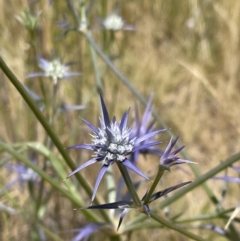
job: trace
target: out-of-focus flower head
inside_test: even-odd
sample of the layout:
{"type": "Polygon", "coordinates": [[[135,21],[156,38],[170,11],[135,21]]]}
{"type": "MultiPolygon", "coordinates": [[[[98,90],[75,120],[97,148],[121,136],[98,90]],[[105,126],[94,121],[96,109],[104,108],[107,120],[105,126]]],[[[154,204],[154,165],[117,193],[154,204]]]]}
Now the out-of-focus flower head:
{"type": "Polygon", "coordinates": [[[73,76],[78,76],[82,74],[79,72],[73,72],[69,71],[69,66],[73,64],[72,63],[68,63],[64,64],[59,60],[61,59],[56,58],[51,61],[47,61],[47,60],[41,57],[38,57],[38,66],[44,71],[42,72],[38,72],[29,74],[27,77],[29,78],[41,76],[44,77],[49,77],[53,79],[55,85],[59,79],[67,79],[73,76]]]}
{"type": "Polygon", "coordinates": [[[145,144],[144,141],[163,131],[161,130],[157,130],[146,134],[141,136],[131,136],[132,129],[127,127],[128,118],[129,114],[129,109],[125,112],[120,122],[117,122],[115,117],[110,121],[109,115],[104,101],[102,95],[100,95],[101,105],[102,107],[103,119],[100,118],[100,123],[101,127],[97,128],[87,121],[85,119],[84,121],[90,128],[93,132],[92,137],[92,144],[75,145],[67,148],[72,149],[85,149],[89,150],[94,151],[95,155],[94,157],[83,164],[74,171],[67,177],[69,177],[73,175],[77,172],[88,166],[97,162],[102,162],[102,167],[100,171],[95,184],[91,201],[93,201],[96,194],[97,189],[103,176],[107,170],[109,166],[116,162],[118,162],[139,175],[147,179],[149,178],[133,164],[129,160],[127,156],[136,151],[150,147],[159,144],[159,142],[149,142],[145,144]]]}
{"type": "MultiPolygon", "coordinates": [[[[135,109],[135,122],[133,126],[132,133],[133,136],[135,136],[139,137],[153,131],[155,127],[155,120],[151,120],[152,114],[152,103],[153,95],[150,97],[143,115],[142,119],[140,119],[139,114],[138,107],[136,104],[135,109]]],[[[139,154],[151,154],[159,156],[162,156],[163,152],[163,151],[157,148],[153,147],[147,147],[149,148],[142,149],[131,154],[130,158],[129,158],[135,165],[137,161],[139,154]]],[[[148,139],[143,142],[146,144],[152,141],[154,141],[150,139],[148,139]]],[[[162,129],[162,132],[166,131],[166,129],[162,129]]]]}
{"type": "Polygon", "coordinates": [[[233,240],[235,239],[231,239],[231,235],[227,231],[220,227],[213,224],[207,224],[205,225],[201,225],[199,228],[201,229],[213,231],[215,233],[221,236],[228,238],[230,238],[229,240],[233,240]]]}
{"type": "MultiPolygon", "coordinates": [[[[227,182],[231,182],[240,184],[240,178],[238,177],[234,177],[226,175],[224,176],[216,176],[212,178],[216,180],[221,180],[227,182]]],[[[231,168],[239,173],[240,173],[240,167],[233,165],[232,164],[231,168]]]]}
{"type": "Polygon", "coordinates": [[[178,153],[186,146],[182,146],[177,149],[174,151],[172,151],[172,150],[176,143],[178,139],[178,137],[176,137],[173,141],[173,138],[170,139],[169,143],[162,156],[160,159],[160,164],[165,166],[169,168],[174,165],[175,165],[186,163],[190,163],[195,164],[197,163],[184,159],[183,159],[178,156],[178,153]]]}
{"type": "MultiPolygon", "coordinates": [[[[5,190],[9,188],[14,184],[17,183],[22,184],[26,182],[37,183],[39,180],[39,175],[32,169],[25,165],[21,163],[17,164],[6,164],[6,168],[12,172],[16,173],[17,175],[17,177],[13,180],[8,183],[3,189],[4,190],[5,188],[5,190]]],[[[34,163],[36,163],[36,159],[32,157],[31,160],[34,163]]]]}
{"type": "Polygon", "coordinates": [[[39,176],[34,170],[22,164],[17,164],[19,165],[13,166],[10,168],[17,173],[18,173],[18,178],[19,176],[18,180],[20,181],[24,181],[22,182],[27,181],[25,182],[29,181],[33,182],[37,181],[37,180],[39,176]]]}
{"type": "Polygon", "coordinates": [[[126,25],[125,22],[122,17],[115,13],[113,13],[109,15],[105,19],[101,21],[104,28],[108,30],[116,31],[121,30],[125,30],[134,31],[135,29],[136,28],[132,25],[126,25]]]}
{"type": "Polygon", "coordinates": [[[89,224],[79,229],[73,230],[74,232],[78,232],[73,239],[70,240],[73,241],[85,241],[89,240],[90,236],[95,233],[101,230],[102,229],[106,228],[110,228],[110,225],[108,224],[92,223],[89,224]]]}

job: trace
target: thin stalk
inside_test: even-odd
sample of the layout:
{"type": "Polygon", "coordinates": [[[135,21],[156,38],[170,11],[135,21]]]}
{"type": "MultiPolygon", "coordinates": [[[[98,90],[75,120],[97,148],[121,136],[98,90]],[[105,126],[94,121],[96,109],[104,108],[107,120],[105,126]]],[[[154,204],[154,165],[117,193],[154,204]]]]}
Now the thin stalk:
{"type": "Polygon", "coordinates": [[[121,173],[126,185],[131,196],[134,204],[137,207],[141,207],[142,205],[142,203],[137,194],[134,186],[127,170],[125,166],[122,164],[118,162],[116,162],[119,169],[121,173]]]}
{"type": "MultiPolygon", "coordinates": [[[[40,208],[41,208],[42,200],[43,199],[44,187],[45,180],[42,177],[39,185],[38,197],[36,199],[36,206],[35,213],[36,217],[38,217],[40,208]]],[[[42,170],[45,171],[46,171],[47,165],[47,161],[45,158],[44,163],[44,165],[42,170]]]]}
{"type": "MultiPolygon", "coordinates": [[[[109,166],[109,167],[106,173],[107,190],[108,202],[111,203],[116,201],[116,189],[112,166],[109,166]]],[[[114,209],[110,209],[109,212],[112,220],[114,217],[115,210],[114,209]]]]}
{"type": "MultiPolygon", "coordinates": [[[[20,82],[9,68],[4,61],[0,55],[0,67],[5,74],[26,102],[30,108],[49,136],[52,140],[54,144],[68,165],[72,170],[72,171],[76,169],[76,167],[72,160],[68,154],[57,136],[54,132],[42,113],[35,104],[24,88],[20,82]]],[[[85,180],[80,174],[81,173],[76,173],[76,178],[88,195],[90,198],[92,195],[92,190],[91,188],[85,180]]],[[[105,210],[100,210],[100,212],[104,218],[107,222],[111,223],[111,221],[108,216],[105,210]]],[[[99,205],[99,202],[97,198],[95,198],[95,203],[99,205]]]]}
{"type": "Polygon", "coordinates": [[[98,66],[96,55],[96,53],[94,49],[93,49],[91,45],[89,45],[89,46],[91,53],[91,57],[93,65],[95,76],[95,80],[97,89],[102,89],[101,77],[100,72],[98,66]]]}
{"type": "Polygon", "coordinates": [[[79,24],[79,21],[78,16],[75,10],[75,6],[74,8],[73,4],[71,0],[67,0],[67,3],[68,7],[72,13],[75,21],[76,21],[77,24],[79,24]]]}
{"type": "MultiPolygon", "coordinates": [[[[53,126],[54,118],[54,116],[56,112],[56,98],[58,87],[58,79],[56,79],[52,81],[53,84],[52,89],[51,102],[49,110],[49,122],[50,126],[53,126]]],[[[42,201],[44,189],[44,179],[41,179],[39,187],[38,196],[36,200],[37,200],[36,207],[36,216],[38,216],[38,213],[40,209],[42,201]]],[[[46,144],[47,148],[51,149],[52,147],[52,141],[50,137],[48,136],[45,138],[47,139],[46,144]]],[[[47,165],[47,161],[46,159],[44,160],[43,171],[46,171],[47,165]]]]}
{"type": "Polygon", "coordinates": [[[156,214],[152,212],[151,213],[151,218],[158,222],[159,223],[160,223],[164,226],[169,228],[170,229],[174,230],[184,235],[193,240],[200,241],[206,241],[206,240],[190,232],[185,229],[174,224],[164,219],[156,214]]]}
{"type": "MultiPolygon", "coordinates": [[[[178,224],[185,223],[190,223],[194,222],[207,221],[215,219],[222,219],[227,220],[230,218],[226,214],[230,212],[234,211],[235,208],[231,208],[221,212],[217,212],[209,214],[201,215],[191,218],[184,219],[180,220],[175,220],[173,217],[171,220],[178,224]]],[[[124,228],[123,232],[125,233],[131,231],[144,228],[158,228],[163,227],[162,225],[158,223],[140,222],[141,223],[136,223],[132,225],[125,225],[124,228]]]]}
{"type": "MultiPolygon", "coordinates": [[[[93,66],[95,77],[96,85],[97,89],[101,89],[102,88],[101,77],[97,61],[96,54],[95,50],[94,49],[90,43],[89,46],[91,54],[91,58],[93,66]]],[[[78,17],[77,19],[75,15],[75,20],[78,25],[80,30],[84,32],[86,31],[88,27],[88,23],[86,13],[85,5],[85,1],[81,1],[80,3],[80,7],[81,15],[79,19],[78,17]],[[80,19],[80,22],[79,20],[80,19]]],[[[71,8],[72,13],[73,13],[73,9],[71,8]]]]}
{"type": "MultiPolygon", "coordinates": [[[[190,222],[190,223],[194,222],[207,221],[215,219],[221,219],[228,220],[229,218],[229,216],[224,215],[223,217],[223,214],[219,214],[215,213],[217,214],[213,214],[207,215],[199,216],[187,219],[179,220],[175,222],[180,223],[186,223],[190,222]]],[[[237,221],[236,219],[235,221],[237,221]]],[[[238,221],[239,223],[239,220],[238,221]]]]}
{"type": "Polygon", "coordinates": [[[159,182],[165,171],[165,170],[169,170],[168,169],[166,166],[160,165],[159,164],[158,172],[153,183],[152,184],[149,191],[148,192],[145,199],[144,200],[144,205],[149,203],[149,202],[154,191],[156,187],[159,182]]]}
{"type": "MultiPolygon", "coordinates": [[[[58,79],[57,79],[53,81],[52,91],[50,103],[49,118],[49,122],[52,127],[54,121],[54,117],[56,113],[56,99],[59,83],[58,84],[58,79]]],[[[47,146],[49,145],[48,143],[47,146]]]]}

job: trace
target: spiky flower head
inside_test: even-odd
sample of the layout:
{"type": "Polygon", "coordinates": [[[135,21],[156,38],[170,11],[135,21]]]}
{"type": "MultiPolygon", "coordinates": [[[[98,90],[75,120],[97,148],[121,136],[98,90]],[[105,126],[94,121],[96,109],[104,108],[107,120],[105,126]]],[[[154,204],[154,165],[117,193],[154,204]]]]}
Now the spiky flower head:
{"type": "Polygon", "coordinates": [[[103,116],[103,119],[100,118],[100,128],[96,127],[87,121],[85,119],[84,121],[90,128],[93,132],[92,137],[92,144],[75,145],[68,148],[71,149],[86,149],[94,151],[94,157],[79,167],[68,176],[69,177],[73,175],[77,172],[88,166],[97,162],[102,162],[102,167],[96,181],[94,188],[92,198],[92,202],[96,194],[97,189],[104,174],[109,166],[116,162],[118,162],[139,175],[147,179],[149,178],[133,164],[128,160],[128,155],[136,151],[152,146],[159,144],[159,142],[152,142],[144,143],[145,140],[152,137],[157,134],[161,132],[162,130],[153,131],[139,137],[135,137],[131,135],[132,129],[127,126],[128,119],[129,113],[129,109],[125,112],[119,123],[114,116],[111,122],[109,116],[105,103],[101,94],[100,96],[103,116]]]}
{"type": "MultiPolygon", "coordinates": [[[[152,105],[153,95],[151,95],[148,101],[146,108],[142,117],[142,119],[140,119],[139,113],[137,104],[136,106],[135,104],[135,113],[134,122],[135,122],[133,126],[132,135],[135,136],[139,137],[155,130],[155,120],[152,119],[152,105]]],[[[163,152],[163,151],[158,148],[154,147],[148,147],[150,148],[141,149],[140,151],[132,153],[130,157],[131,162],[136,163],[138,159],[139,154],[151,154],[159,156],[162,156],[163,152]]],[[[154,141],[150,139],[148,139],[143,142],[146,144],[152,141],[154,141]]],[[[162,132],[166,131],[166,129],[162,129],[162,132]]]]}
{"type": "Polygon", "coordinates": [[[41,57],[38,57],[38,66],[44,71],[42,72],[38,72],[29,74],[28,77],[36,77],[40,76],[52,78],[55,85],[57,82],[57,80],[62,79],[67,79],[73,76],[77,76],[82,74],[79,72],[70,72],[69,70],[69,66],[73,63],[61,64],[63,63],[59,60],[61,59],[56,58],[51,61],[47,61],[47,60],[41,57]]]}
{"type": "Polygon", "coordinates": [[[176,139],[171,138],[167,147],[162,156],[160,160],[160,164],[165,166],[169,168],[170,167],[174,165],[186,163],[190,163],[195,164],[197,163],[184,159],[180,158],[178,155],[178,153],[186,146],[182,146],[177,149],[174,151],[172,151],[172,150],[176,143],[178,139],[178,137],[174,138],[176,139]]]}

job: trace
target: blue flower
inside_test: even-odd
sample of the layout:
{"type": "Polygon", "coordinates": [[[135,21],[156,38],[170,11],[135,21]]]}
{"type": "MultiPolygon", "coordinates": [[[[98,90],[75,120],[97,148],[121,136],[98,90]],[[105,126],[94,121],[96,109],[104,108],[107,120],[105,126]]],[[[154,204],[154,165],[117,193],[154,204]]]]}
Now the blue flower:
{"type": "Polygon", "coordinates": [[[176,143],[178,139],[178,137],[176,137],[173,141],[173,138],[170,139],[169,143],[162,156],[160,159],[160,164],[165,166],[169,168],[170,167],[174,165],[175,165],[186,163],[190,163],[195,164],[197,163],[184,159],[180,158],[178,155],[178,153],[186,146],[182,146],[177,149],[174,151],[172,151],[172,150],[176,143]]]}
{"type": "MultiPolygon", "coordinates": [[[[40,178],[39,176],[34,170],[27,166],[21,163],[13,165],[14,164],[6,164],[6,168],[12,172],[15,172],[17,175],[17,177],[13,180],[8,183],[3,189],[4,190],[6,190],[16,183],[18,183],[21,185],[24,183],[28,182],[31,183],[38,183],[40,178]]],[[[35,164],[36,164],[36,159],[33,157],[31,157],[31,161],[35,164]]]]}
{"type": "Polygon", "coordinates": [[[69,66],[73,63],[62,64],[60,60],[58,59],[53,59],[52,61],[48,61],[45,59],[41,57],[38,57],[38,66],[44,71],[42,72],[38,72],[29,74],[27,77],[29,78],[41,76],[44,77],[49,77],[53,79],[55,85],[59,79],[67,79],[73,76],[78,76],[82,74],[79,72],[70,72],[69,70],[69,66]]]}
{"type": "Polygon", "coordinates": [[[144,143],[144,141],[154,136],[163,130],[158,130],[151,132],[145,134],[141,136],[132,136],[132,129],[127,127],[128,118],[129,114],[129,109],[125,112],[119,123],[114,116],[111,122],[109,116],[105,103],[101,94],[100,96],[103,116],[103,119],[100,118],[100,123],[101,127],[99,129],[87,121],[85,119],[84,121],[90,128],[93,132],[92,137],[92,143],[90,144],[76,145],[68,147],[70,149],[85,149],[93,151],[95,153],[94,157],[83,164],[70,174],[67,178],[73,175],[77,172],[88,166],[97,162],[102,162],[102,167],[99,173],[94,187],[91,201],[93,201],[95,197],[98,187],[103,176],[107,170],[109,166],[116,162],[118,162],[139,175],[147,179],[150,179],[133,164],[129,160],[127,156],[136,151],[150,147],[159,144],[159,142],[152,142],[144,143]]]}
{"type": "MultiPolygon", "coordinates": [[[[140,119],[139,114],[138,107],[136,104],[135,109],[135,117],[134,124],[132,132],[132,135],[135,136],[139,137],[144,135],[150,132],[154,131],[155,125],[155,120],[152,120],[152,106],[151,108],[152,103],[153,95],[149,98],[146,108],[142,117],[142,119],[140,119]]],[[[152,146],[151,147],[147,147],[135,152],[131,153],[130,159],[135,165],[137,161],[139,154],[151,154],[156,155],[161,157],[163,153],[163,151],[159,149],[152,146]]],[[[152,141],[151,139],[147,139],[143,142],[146,144],[152,141]]],[[[161,132],[167,131],[166,130],[166,129],[162,129],[161,132]]]]}
{"type": "Polygon", "coordinates": [[[78,231],[78,234],[70,241],[85,241],[89,240],[90,236],[95,233],[101,230],[102,229],[111,229],[111,226],[108,224],[92,223],[89,224],[79,229],[73,230],[74,231],[78,231]]]}
{"type": "MultiPolygon", "coordinates": [[[[224,176],[216,176],[212,178],[216,180],[221,180],[227,182],[231,182],[240,184],[240,178],[238,177],[234,177],[228,176],[227,174],[224,176]]],[[[240,173],[240,167],[233,165],[231,166],[233,170],[238,171],[236,172],[240,173]]]]}

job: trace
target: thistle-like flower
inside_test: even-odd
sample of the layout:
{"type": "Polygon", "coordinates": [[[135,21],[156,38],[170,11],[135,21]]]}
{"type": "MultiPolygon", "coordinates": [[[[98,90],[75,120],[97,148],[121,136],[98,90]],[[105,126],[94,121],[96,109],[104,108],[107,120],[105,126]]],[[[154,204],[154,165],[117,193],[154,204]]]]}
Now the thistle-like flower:
{"type": "MultiPolygon", "coordinates": [[[[131,135],[134,137],[140,137],[155,130],[156,130],[155,125],[155,119],[152,118],[152,105],[153,95],[151,95],[148,101],[146,108],[142,117],[143,118],[140,118],[139,111],[137,104],[135,104],[134,124],[133,125],[131,135]]],[[[154,146],[150,146],[131,153],[129,157],[129,160],[135,165],[137,165],[137,163],[139,155],[144,155],[144,156],[148,154],[155,155],[161,157],[163,153],[163,151],[158,148],[154,146]]],[[[117,190],[117,201],[121,196],[121,195],[124,185],[123,187],[124,183],[122,176],[120,178],[117,190]]],[[[152,138],[146,139],[145,141],[140,144],[145,144],[150,143],[154,141],[154,137],[152,138]]],[[[134,184],[136,191],[141,182],[138,182],[134,184]]],[[[161,132],[167,131],[166,130],[166,129],[162,129],[161,132]]],[[[131,197],[129,193],[128,194],[129,198],[131,197]]]]}
{"type": "Polygon", "coordinates": [[[165,166],[169,168],[174,165],[186,163],[190,163],[195,164],[197,163],[184,159],[180,158],[177,154],[186,146],[182,146],[177,149],[174,151],[172,151],[172,150],[178,139],[178,137],[174,138],[176,139],[171,138],[168,145],[161,158],[160,159],[160,164],[165,166]]]}
{"type": "Polygon", "coordinates": [[[55,85],[59,79],[67,79],[73,76],[78,76],[82,74],[79,72],[70,72],[69,70],[69,66],[73,63],[70,63],[62,64],[60,60],[59,59],[55,59],[51,61],[47,61],[47,60],[41,57],[38,57],[38,65],[43,71],[44,72],[40,72],[32,73],[27,76],[28,78],[41,76],[44,77],[49,77],[53,79],[55,85]]]}
{"type": "MultiPolygon", "coordinates": [[[[148,133],[154,131],[155,125],[155,120],[151,120],[152,114],[152,104],[153,94],[149,99],[146,108],[142,117],[142,119],[140,119],[139,114],[138,107],[136,104],[135,109],[135,121],[134,126],[132,131],[132,135],[135,136],[139,137],[148,133]]],[[[140,150],[140,151],[132,153],[130,157],[131,162],[136,163],[138,159],[139,154],[151,154],[159,156],[163,156],[163,151],[157,148],[153,147],[148,147],[150,148],[145,148],[140,150]]],[[[145,144],[152,141],[151,139],[148,139],[144,141],[145,144]]],[[[166,131],[166,129],[162,129],[162,132],[166,131]]]]}
{"type": "Polygon", "coordinates": [[[144,143],[145,140],[148,139],[161,132],[162,130],[153,131],[139,137],[135,137],[131,135],[132,130],[127,127],[127,123],[129,114],[129,109],[125,112],[120,122],[117,122],[114,116],[111,122],[109,116],[105,103],[102,96],[100,95],[103,117],[103,119],[100,118],[100,123],[101,127],[97,128],[87,121],[85,119],[84,121],[90,128],[93,132],[92,137],[92,143],[90,144],[76,145],[68,147],[70,149],[85,149],[94,151],[95,153],[94,157],[83,164],[70,174],[67,178],[73,175],[77,172],[88,166],[97,162],[102,162],[102,167],[97,178],[93,191],[92,197],[91,201],[93,201],[98,187],[102,178],[109,166],[113,164],[114,162],[118,162],[139,175],[147,179],[149,178],[133,164],[129,160],[127,156],[132,153],[148,147],[157,145],[160,142],[152,142],[144,143]]]}

